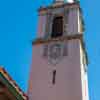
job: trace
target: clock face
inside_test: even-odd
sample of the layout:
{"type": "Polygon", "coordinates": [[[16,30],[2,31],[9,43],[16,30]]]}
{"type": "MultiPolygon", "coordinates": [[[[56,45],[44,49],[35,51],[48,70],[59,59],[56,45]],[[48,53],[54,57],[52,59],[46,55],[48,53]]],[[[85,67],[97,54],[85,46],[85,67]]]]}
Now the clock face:
{"type": "Polygon", "coordinates": [[[48,50],[48,59],[50,63],[55,65],[56,64],[59,62],[62,56],[62,48],[61,44],[57,43],[53,43],[55,44],[50,44],[48,50]]]}
{"type": "Polygon", "coordinates": [[[43,53],[44,57],[48,60],[49,64],[55,65],[59,63],[60,61],[61,63],[62,58],[66,56],[67,56],[67,47],[66,43],[56,42],[57,43],[52,43],[44,45],[44,48],[43,53]]]}

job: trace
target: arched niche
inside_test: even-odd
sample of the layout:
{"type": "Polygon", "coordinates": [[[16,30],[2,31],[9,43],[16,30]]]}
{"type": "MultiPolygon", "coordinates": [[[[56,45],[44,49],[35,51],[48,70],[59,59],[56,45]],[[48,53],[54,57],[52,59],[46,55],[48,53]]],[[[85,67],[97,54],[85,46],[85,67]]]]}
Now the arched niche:
{"type": "Polygon", "coordinates": [[[54,17],[53,21],[52,28],[51,38],[55,38],[60,37],[63,35],[63,16],[56,16],[58,17],[54,17]]]}

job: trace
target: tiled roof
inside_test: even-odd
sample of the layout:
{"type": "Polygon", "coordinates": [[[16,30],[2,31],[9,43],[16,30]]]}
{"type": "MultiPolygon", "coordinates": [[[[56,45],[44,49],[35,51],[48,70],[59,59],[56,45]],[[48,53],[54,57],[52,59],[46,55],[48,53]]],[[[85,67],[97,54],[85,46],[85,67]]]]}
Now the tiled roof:
{"type": "MultiPolygon", "coordinates": [[[[16,92],[18,93],[18,96],[19,94],[21,98],[22,96],[22,100],[28,100],[28,96],[22,91],[16,83],[10,76],[6,71],[5,69],[0,67],[0,74],[5,78],[3,79],[8,81],[7,82],[11,85],[9,86],[13,86],[12,87],[15,91],[16,92]]],[[[6,85],[6,84],[5,83],[5,85],[6,85]]],[[[8,85],[7,84],[7,86],[8,86],[8,85]]]]}

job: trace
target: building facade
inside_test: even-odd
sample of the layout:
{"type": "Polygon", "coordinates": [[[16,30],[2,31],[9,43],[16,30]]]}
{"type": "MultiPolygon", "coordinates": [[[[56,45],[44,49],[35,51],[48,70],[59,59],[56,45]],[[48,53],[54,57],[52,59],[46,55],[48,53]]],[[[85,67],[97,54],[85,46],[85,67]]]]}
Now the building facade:
{"type": "Polygon", "coordinates": [[[30,77],[28,94],[29,98],[29,100],[89,100],[88,91],[87,67],[88,63],[87,54],[85,49],[85,45],[83,37],[84,29],[84,23],[82,15],[82,13],[79,2],[72,0],[70,1],[72,2],[65,2],[65,0],[54,0],[53,4],[47,7],[40,7],[39,12],[39,22],[38,26],[37,39],[32,43],[33,45],[32,65],[31,70],[30,77]]]}

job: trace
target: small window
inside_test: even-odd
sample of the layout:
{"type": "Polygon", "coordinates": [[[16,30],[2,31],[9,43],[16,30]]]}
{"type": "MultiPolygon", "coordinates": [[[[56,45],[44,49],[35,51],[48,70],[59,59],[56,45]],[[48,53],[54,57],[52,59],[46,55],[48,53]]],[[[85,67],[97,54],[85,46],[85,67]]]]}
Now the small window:
{"type": "Polygon", "coordinates": [[[63,17],[61,16],[57,17],[55,17],[53,21],[52,30],[51,38],[52,36],[52,38],[56,38],[62,36],[63,34],[63,17]]]}
{"type": "Polygon", "coordinates": [[[52,84],[54,85],[56,81],[56,70],[54,70],[53,73],[52,84]]]}

